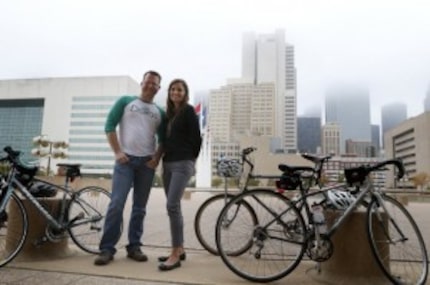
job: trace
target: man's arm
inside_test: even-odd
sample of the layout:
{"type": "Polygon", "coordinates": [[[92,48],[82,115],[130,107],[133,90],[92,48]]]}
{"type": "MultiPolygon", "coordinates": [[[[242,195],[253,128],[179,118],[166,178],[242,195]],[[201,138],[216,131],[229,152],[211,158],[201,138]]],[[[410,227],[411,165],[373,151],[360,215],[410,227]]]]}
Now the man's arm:
{"type": "Polygon", "coordinates": [[[158,146],[156,151],[152,158],[147,164],[148,167],[155,169],[158,165],[164,152],[163,143],[164,143],[167,125],[167,119],[164,110],[157,106],[158,110],[160,111],[161,119],[160,125],[158,126],[157,133],[157,138],[158,146]]]}
{"type": "Polygon", "coordinates": [[[115,160],[120,163],[124,163],[128,162],[128,158],[126,154],[122,152],[116,131],[116,128],[121,119],[123,115],[125,106],[130,102],[136,98],[132,96],[123,96],[116,101],[114,105],[111,109],[107,117],[105,124],[105,131],[107,138],[109,144],[115,156],[115,160]]]}
{"type": "Polygon", "coordinates": [[[126,154],[122,152],[121,148],[120,147],[117,135],[118,134],[114,131],[115,132],[107,132],[106,134],[108,142],[113,152],[114,152],[115,158],[119,163],[125,163],[129,160],[126,154]]]}
{"type": "Polygon", "coordinates": [[[153,155],[151,160],[147,162],[147,166],[154,169],[158,166],[159,162],[160,161],[162,156],[164,152],[164,150],[162,144],[159,144],[157,148],[156,153],[153,155]]]}

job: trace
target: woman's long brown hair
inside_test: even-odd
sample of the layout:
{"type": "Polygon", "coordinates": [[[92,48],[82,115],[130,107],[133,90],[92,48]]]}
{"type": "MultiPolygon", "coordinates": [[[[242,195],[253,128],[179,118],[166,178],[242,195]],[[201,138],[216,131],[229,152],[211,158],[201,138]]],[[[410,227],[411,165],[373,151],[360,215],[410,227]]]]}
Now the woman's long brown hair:
{"type": "Polygon", "coordinates": [[[175,79],[170,82],[168,89],[167,100],[167,105],[166,114],[168,119],[172,118],[184,108],[187,104],[189,100],[189,89],[187,83],[182,79],[175,79]],[[180,83],[183,87],[185,91],[185,97],[177,111],[175,111],[175,107],[173,102],[170,98],[170,91],[173,85],[178,84],[176,83],[180,83]]]}

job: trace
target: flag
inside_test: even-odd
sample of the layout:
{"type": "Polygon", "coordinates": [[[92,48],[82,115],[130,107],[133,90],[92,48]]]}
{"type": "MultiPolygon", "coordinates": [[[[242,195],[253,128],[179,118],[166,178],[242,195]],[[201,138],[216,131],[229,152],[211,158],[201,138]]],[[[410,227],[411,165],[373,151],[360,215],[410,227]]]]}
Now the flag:
{"type": "Polygon", "coordinates": [[[195,111],[197,115],[199,115],[201,111],[201,103],[198,103],[195,107],[195,111]]]}
{"type": "Polygon", "coordinates": [[[205,129],[207,124],[207,106],[203,106],[202,111],[200,117],[201,115],[201,129],[205,129]]]}

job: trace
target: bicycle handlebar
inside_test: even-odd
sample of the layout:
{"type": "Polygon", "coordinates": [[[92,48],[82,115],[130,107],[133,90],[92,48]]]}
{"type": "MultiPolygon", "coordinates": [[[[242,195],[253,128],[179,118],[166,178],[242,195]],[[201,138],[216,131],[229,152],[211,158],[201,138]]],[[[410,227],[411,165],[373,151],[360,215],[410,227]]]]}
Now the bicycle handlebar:
{"type": "Polygon", "coordinates": [[[396,159],[390,159],[392,160],[387,160],[376,164],[376,165],[366,167],[366,169],[369,173],[373,171],[378,170],[387,165],[393,165],[397,167],[398,171],[397,175],[397,179],[401,179],[404,175],[405,173],[405,169],[403,164],[400,160],[396,159]]]}
{"type": "Polygon", "coordinates": [[[242,150],[242,155],[244,156],[248,155],[258,149],[254,147],[248,147],[242,150]]]}
{"type": "Polygon", "coordinates": [[[25,167],[27,167],[19,160],[20,154],[21,156],[21,151],[18,151],[11,148],[13,147],[7,146],[3,149],[7,154],[7,156],[5,157],[0,158],[0,161],[9,161],[10,163],[25,167]]]}

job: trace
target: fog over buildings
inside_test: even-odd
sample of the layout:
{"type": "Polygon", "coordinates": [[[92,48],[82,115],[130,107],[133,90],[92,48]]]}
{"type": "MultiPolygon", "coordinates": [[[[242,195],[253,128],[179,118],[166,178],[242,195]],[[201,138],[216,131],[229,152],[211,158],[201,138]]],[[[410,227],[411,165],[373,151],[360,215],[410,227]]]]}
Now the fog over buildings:
{"type": "MultiPolygon", "coordinates": [[[[220,0],[148,1],[126,0],[122,1],[46,0],[39,1],[17,0],[0,3],[0,32],[2,36],[0,47],[0,79],[11,79],[86,76],[129,75],[138,82],[146,69],[156,69],[162,74],[164,88],[172,78],[180,77],[188,80],[192,93],[221,87],[227,79],[241,76],[242,36],[243,32],[270,33],[277,29],[285,29],[285,41],[294,46],[295,64],[297,71],[297,113],[302,116],[309,105],[323,106],[326,89],[332,84],[347,81],[358,81],[369,90],[372,123],[380,124],[380,110],[384,104],[395,101],[401,101],[407,104],[409,117],[423,112],[423,104],[430,80],[430,19],[428,15],[430,2],[417,0],[382,1],[360,0],[345,1],[341,0],[293,0],[289,1],[273,0],[240,0],[234,1],[220,0]]],[[[157,96],[163,101],[164,89],[157,96]]]]}

